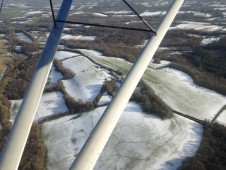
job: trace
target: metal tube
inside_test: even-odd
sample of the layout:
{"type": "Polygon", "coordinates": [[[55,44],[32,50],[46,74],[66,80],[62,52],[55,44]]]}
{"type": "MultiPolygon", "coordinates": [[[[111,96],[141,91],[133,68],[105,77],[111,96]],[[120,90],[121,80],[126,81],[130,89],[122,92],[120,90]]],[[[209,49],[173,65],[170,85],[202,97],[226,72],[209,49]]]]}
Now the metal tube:
{"type": "MultiPolygon", "coordinates": [[[[47,43],[44,49],[38,64],[34,73],[28,89],[12,128],[5,146],[0,158],[0,170],[15,170],[18,168],[23,152],[30,130],[41,98],[52,64],[53,60],[60,38],[62,34],[65,23],[57,23],[57,27],[53,27],[48,39],[47,43]]],[[[62,4],[57,18],[61,20],[66,20],[69,11],[71,6],[72,0],[63,0],[62,4]]]]}
{"type": "Polygon", "coordinates": [[[160,24],[157,30],[157,35],[151,38],[138,59],[131,69],[126,78],[124,82],[108,107],[101,118],[83,147],[81,151],[72,165],[70,170],[90,170],[94,168],[95,164],[99,157],[112,132],[120,117],[132,94],[146,69],[157,49],[165,35],[176,15],[182,5],[184,0],[175,0],[172,4],[170,8],[160,24]]]}

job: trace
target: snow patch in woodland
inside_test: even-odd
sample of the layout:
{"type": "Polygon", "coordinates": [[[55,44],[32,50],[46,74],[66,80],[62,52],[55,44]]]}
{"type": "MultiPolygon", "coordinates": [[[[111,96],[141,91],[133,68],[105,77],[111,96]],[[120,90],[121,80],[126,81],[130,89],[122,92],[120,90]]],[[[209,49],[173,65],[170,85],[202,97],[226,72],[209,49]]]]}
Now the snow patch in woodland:
{"type": "Polygon", "coordinates": [[[192,29],[202,31],[206,31],[210,32],[214,31],[218,31],[222,30],[223,27],[221,26],[215,25],[209,24],[211,23],[199,22],[193,22],[185,21],[178,25],[173,27],[170,27],[171,31],[173,29],[182,29],[187,30],[192,29]]]}
{"type": "Polygon", "coordinates": [[[96,36],[87,36],[79,35],[75,36],[73,35],[65,34],[60,38],[63,40],[67,40],[71,39],[75,40],[88,41],[94,41],[96,38],[96,36]]]}

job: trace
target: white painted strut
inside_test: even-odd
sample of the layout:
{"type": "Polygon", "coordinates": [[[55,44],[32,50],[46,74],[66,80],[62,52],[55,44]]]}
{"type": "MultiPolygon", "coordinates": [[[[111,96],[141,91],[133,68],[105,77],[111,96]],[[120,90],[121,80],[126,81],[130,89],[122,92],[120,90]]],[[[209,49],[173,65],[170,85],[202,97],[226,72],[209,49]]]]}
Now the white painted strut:
{"type": "MultiPolygon", "coordinates": [[[[44,50],[32,78],[29,88],[23,101],[14,123],[3,151],[0,158],[0,170],[17,170],[21,159],[26,142],[33,122],[40,100],[47,80],[52,64],[55,53],[65,24],[63,23],[57,23],[56,27],[53,28],[50,34],[44,50]]],[[[66,20],[71,6],[72,0],[64,0],[62,3],[57,19],[62,20],[66,20]]]]}
{"type": "Polygon", "coordinates": [[[156,31],[157,35],[152,37],[151,38],[136,62],[131,69],[126,78],[124,82],[110,104],[105,111],[103,115],[94,129],[74,162],[69,170],[91,170],[94,168],[95,164],[98,159],[108,140],[121,115],[137,85],[150,62],[161,42],[169,28],[180,8],[184,0],[175,0],[172,4],[170,8],[160,24],[156,31]]]}

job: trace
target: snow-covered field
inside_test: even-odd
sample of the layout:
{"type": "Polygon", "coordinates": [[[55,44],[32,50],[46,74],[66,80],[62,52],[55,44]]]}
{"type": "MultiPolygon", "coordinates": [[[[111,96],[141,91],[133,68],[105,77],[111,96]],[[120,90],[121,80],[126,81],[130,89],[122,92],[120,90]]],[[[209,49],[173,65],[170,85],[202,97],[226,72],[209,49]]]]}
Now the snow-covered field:
{"type": "Polygon", "coordinates": [[[219,40],[221,38],[219,37],[207,37],[203,39],[201,43],[203,45],[205,45],[210,44],[219,40]]]}
{"type": "Polygon", "coordinates": [[[79,51],[86,56],[87,56],[91,58],[95,61],[103,66],[119,71],[125,75],[128,71],[131,66],[131,63],[128,62],[123,59],[119,58],[111,57],[108,56],[108,57],[102,55],[102,53],[92,50],[82,49],[78,49],[78,51],[79,51]]]}
{"type": "Polygon", "coordinates": [[[109,78],[110,76],[107,72],[107,71],[101,68],[93,63],[88,59],[83,56],[78,56],[73,58],[69,59],[63,61],[63,66],[69,69],[75,73],[75,76],[71,79],[67,80],[63,80],[63,84],[66,90],[74,99],[79,100],[79,99],[85,102],[92,102],[101,90],[104,80],[109,78]]]}
{"type": "Polygon", "coordinates": [[[17,38],[22,41],[27,42],[32,42],[32,41],[29,37],[22,33],[16,33],[17,38]]]}
{"type": "Polygon", "coordinates": [[[166,14],[166,11],[163,11],[151,12],[150,12],[147,11],[142,13],[139,15],[143,17],[154,16],[162,15],[166,14]]]}
{"type": "Polygon", "coordinates": [[[85,36],[81,35],[73,36],[75,35],[64,34],[61,38],[62,40],[66,40],[71,39],[75,40],[90,41],[94,41],[96,38],[96,36],[85,36]]]}
{"type": "Polygon", "coordinates": [[[203,120],[207,119],[211,120],[226,102],[226,97],[219,94],[213,91],[201,87],[194,84],[190,76],[180,71],[167,68],[163,68],[165,69],[155,70],[147,69],[147,70],[143,78],[154,90],[169,106],[175,110],[179,111],[186,114],[203,120]]]}
{"type": "Polygon", "coordinates": [[[59,80],[63,77],[61,73],[55,70],[55,69],[54,65],[53,65],[50,72],[48,79],[48,81],[46,85],[48,87],[52,87],[56,85],[58,81],[59,80]]]}
{"type": "MultiPolygon", "coordinates": [[[[154,89],[155,93],[162,97],[163,101],[173,109],[189,115],[203,120],[208,119],[212,119],[224,104],[226,104],[226,97],[219,94],[213,91],[201,87],[194,84],[190,76],[180,71],[174,69],[166,68],[155,70],[148,68],[145,73],[143,77],[147,84],[154,89]]],[[[132,65],[132,64],[122,59],[111,57],[107,57],[96,51],[91,50],[79,49],[85,56],[88,56],[100,64],[115,70],[120,70],[126,74],[132,65]]],[[[155,64],[157,68],[159,64],[155,64]]]]}
{"type": "Polygon", "coordinates": [[[29,15],[42,14],[44,12],[42,11],[30,11],[28,12],[24,15],[29,15]]]}
{"type": "Polygon", "coordinates": [[[179,11],[178,14],[193,14],[195,16],[199,16],[208,18],[212,16],[212,15],[208,13],[204,13],[196,11],[179,11]]]}
{"type": "Polygon", "coordinates": [[[132,13],[132,11],[128,11],[124,10],[126,11],[112,11],[104,12],[107,14],[128,14],[132,13]]]}
{"type": "MultiPolygon", "coordinates": [[[[142,112],[140,106],[130,102],[127,106],[102,153],[94,169],[98,170],[115,169],[173,169],[177,168],[185,157],[194,155],[200,143],[202,135],[202,126],[177,116],[169,120],[165,120],[163,121],[152,115],[148,115],[142,112]]],[[[48,169],[69,169],[69,168],[86,140],[105,109],[105,107],[101,107],[86,113],[76,119],[76,115],[64,117],[53,121],[44,123],[42,127],[44,142],[48,149],[47,156],[47,165],[48,169]]]]}
{"type": "Polygon", "coordinates": [[[171,63],[170,62],[165,60],[161,60],[159,64],[158,64],[151,62],[149,65],[150,68],[155,69],[159,69],[167,66],[171,63]]]}
{"type": "Polygon", "coordinates": [[[103,17],[107,17],[109,16],[101,13],[93,13],[94,16],[103,17]]]}
{"type": "Polygon", "coordinates": [[[80,54],[72,52],[64,51],[57,51],[54,58],[59,59],[57,60],[61,60],[73,57],[74,56],[79,56],[80,54]]]}
{"type": "Polygon", "coordinates": [[[176,26],[172,27],[169,28],[172,29],[183,29],[188,30],[192,29],[202,31],[206,31],[210,32],[215,31],[219,31],[223,29],[223,27],[222,26],[214,25],[211,24],[207,22],[193,22],[185,21],[180,24],[176,26]]]}
{"type": "MultiPolygon", "coordinates": [[[[42,95],[41,101],[38,108],[34,121],[37,122],[41,121],[47,118],[52,115],[56,115],[68,111],[68,109],[66,105],[64,100],[63,95],[61,92],[50,92],[52,93],[47,93],[42,95]]],[[[11,100],[10,119],[13,122],[22,102],[22,100],[11,100]]]]}

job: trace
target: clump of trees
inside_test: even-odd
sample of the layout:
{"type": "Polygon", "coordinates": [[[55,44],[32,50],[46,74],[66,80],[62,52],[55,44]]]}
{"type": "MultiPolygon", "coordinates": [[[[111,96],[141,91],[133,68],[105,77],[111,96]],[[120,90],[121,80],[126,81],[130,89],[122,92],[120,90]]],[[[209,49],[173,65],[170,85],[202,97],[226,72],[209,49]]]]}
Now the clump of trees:
{"type": "Polygon", "coordinates": [[[36,55],[27,59],[23,59],[20,57],[14,56],[12,60],[7,65],[7,70],[4,76],[4,81],[1,82],[1,86],[0,91],[2,91],[3,95],[9,99],[10,100],[19,99],[23,98],[25,92],[27,88],[29,83],[36,64],[38,59],[38,55],[36,55]]]}
{"type": "Polygon", "coordinates": [[[190,157],[185,160],[182,165],[179,169],[182,170],[194,170],[192,169],[199,170],[225,170],[226,168],[225,156],[226,150],[226,142],[225,144],[226,136],[226,128],[222,125],[220,125],[216,123],[212,124],[207,122],[204,125],[204,132],[202,142],[195,156],[194,157],[190,157]]]}
{"type": "MultiPolygon", "coordinates": [[[[0,152],[2,152],[3,147],[6,141],[11,128],[11,123],[9,119],[10,105],[9,99],[19,99],[23,98],[23,96],[30,80],[33,71],[37,61],[37,56],[32,57],[27,59],[23,59],[19,57],[14,56],[11,62],[7,65],[7,69],[3,79],[1,80],[0,93],[0,124],[2,127],[0,130],[0,152]]],[[[39,125],[35,124],[32,128],[25,148],[19,168],[21,170],[28,170],[32,169],[37,170],[45,170],[46,149],[42,140],[42,138],[39,125]]]]}
{"type": "Polygon", "coordinates": [[[141,105],[141,106],[143,110],[144,111],[151,114],[154,114],[162,119],[167,119],[172,117],[173,115],[171,108],[164,103],[154,92],[151,88],[142,81],[141,81],[138,86],[138,87],[133,94],[131,98],[131,101],[134,101],[141,105]]]}
{"type": "Polygon", "coordinates": [[[141,49],[133,47],[130,47],[122,43],[114,43],[98,42],[98,44],[93,42],[89,42],[71,40],[69,41],[62,41],[61,44],[63,44],[70,48],[76,49],[77,48],[87,49],[91,49],[96,50],[102,53],[107,56],[111,56],[119,58],[122,58],[130,62],[134,62],[139,53],[140,53],[141,49]]]}
{"type": "Polygon", "coordinates": [[[105,80],[103,86],[109,95],[114,96],[114,95],[118,89],[117,81],[115,79],[111,79],[109,80],[105,80]]]}
{"type": "Polygon", "coordinates": [[[69,69],[64,67],[63,68],[62,62],[59,60],[55,59],[53,63],[57,71],[61,72],[61,73],[63,76],[64,81],[66,79],[70,79],[74,77],[75,75],[76,74],[69,69]]]}
{"type": "Polygon", "coordinates": [[[18,169],[21,170],[32,170],[30,169],[37,170],[46,170],[45,165],[46,153],[47,151],[44,144],[42,140],[41,131],[41,129],[39,125],[37,124],[33,124],[30,133],[21,161],[18,169]]]}
{"type": "Polygon", "coordinates": [[[0,126],[2,126],[2,128],[0,128],[0,152],[1,152],[8,136],[11,126],[11,124],[9,120],[9,115],[10,103],[6,97],[4,97],[0,92],[0,126]]]}

